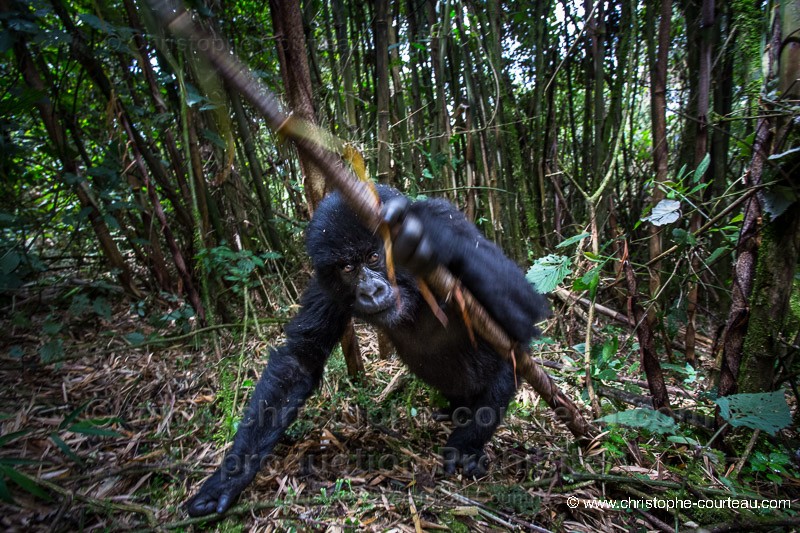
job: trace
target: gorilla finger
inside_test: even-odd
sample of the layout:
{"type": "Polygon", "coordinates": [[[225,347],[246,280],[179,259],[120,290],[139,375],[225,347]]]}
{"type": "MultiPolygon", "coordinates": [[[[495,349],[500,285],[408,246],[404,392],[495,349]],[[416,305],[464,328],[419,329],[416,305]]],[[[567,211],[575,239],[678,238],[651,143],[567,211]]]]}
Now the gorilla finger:
{"type": "Polygon", "coordinates": [[[220,497],[218,503],[216,507],[216,511],[219,515],[223,513],[231,506],[233,499],[229,493],[223,493],[220,497]]]}
{"type": "Polygon", "coordinates": [[[381,214],[381,219],[391,227],[393,227],[398,224],[404,219],[410,205],[407,198],[401,196],[389,199],[384,203],[381,214]]]}
{"type": "Polygon", "coordinates": [[[397,261],[404,264],[408,262],[417,249],[423,237],[423,226],[420,220],[414,216],[408,216],[397,233],[393,241],[393,252],[397,261]]]}
{"type": "Polygon", "coordinates": [[[413,272],[424,275],[432,271],[436,266],[436,255],[430,240],[423,236],[412,256],[407,261],[408,268],[413,272]]]}
{"type": "Polygon", "coordinates": [[[487,474],[487,470],[485,466],[481,464],[484,456],[480,456],[480,457],[468,460],[463,466],[463,472],[465,477],[469,478],[473,478],[477,479],[483,477],[487,474]]]}
{"type": "Polygon", "coordinates": [[[187,510],[189,515],[193,517],[202,516],[214,513],[217,507],[217,503],[216,499],[209,500],[203,497],[197,497],[188,503],[187,510]]]}

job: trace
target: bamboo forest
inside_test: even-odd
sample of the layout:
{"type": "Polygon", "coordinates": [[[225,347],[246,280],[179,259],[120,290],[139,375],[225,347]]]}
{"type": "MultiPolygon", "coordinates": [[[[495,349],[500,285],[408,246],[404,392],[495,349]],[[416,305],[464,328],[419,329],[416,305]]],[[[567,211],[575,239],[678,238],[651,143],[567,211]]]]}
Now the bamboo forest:
{"type": "Polygon", "coordinates": [[[0,362],[0,528],[6,531],[570,531],[713,532],[800,531],[800,0],[742,0],[0,0],[0,362]]]}

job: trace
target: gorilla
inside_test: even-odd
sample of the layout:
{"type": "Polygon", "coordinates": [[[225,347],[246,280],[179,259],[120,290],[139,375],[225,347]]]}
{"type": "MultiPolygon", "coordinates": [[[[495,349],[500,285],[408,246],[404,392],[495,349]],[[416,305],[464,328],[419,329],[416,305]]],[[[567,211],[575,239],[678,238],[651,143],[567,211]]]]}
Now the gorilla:
{"type": "Polygon", "coordinates": [[[448,319],[446,328],[423,298],[415,278],[442,263],[471,292],[514,341],[525,347],[538,332],[535,324],[550,315],[547,300],[528,283],[518,266],[446,200],[428,200],[412,202],[391,187],[377,186],[383,206],[382,216],[394,233],[393,256],[397,265],[395,285],[388,280],[382,239],[364,226],[339,193],[332,193],[320,203],[306,231],[307,250],[315,273],[301,298],[301,310],[285,328],[286,342],[272,353],[237,430],[231,450],[215,472],[186,504],[191,517],[225,512],[254,477],[304,403],[321,381],[326,361],[352,316],[361,319],[385,332],[400,358],[416,376],[440,391],[449,404],[449,413],[468,416],[457,422],[442,451],[445,473],[453,474],[459,466],[465,476],[479,477],[487,473],[484,447],[493,434],[517,388],[513,366],[480,337],[472,339],[457,304],[444,300],[437,302],[448,319]]]}

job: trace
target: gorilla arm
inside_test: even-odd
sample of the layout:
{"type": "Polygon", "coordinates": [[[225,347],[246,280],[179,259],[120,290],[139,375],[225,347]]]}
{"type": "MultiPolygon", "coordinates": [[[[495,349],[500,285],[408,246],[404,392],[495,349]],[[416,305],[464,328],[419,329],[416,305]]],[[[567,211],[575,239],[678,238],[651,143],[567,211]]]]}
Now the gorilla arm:
{"type": "Polygon", "coordinates": [[[499,247],[490,241],[451,204],[444,200],[427,200],[410,203],[404,198],[391,198],[384,206],[383,219],[396,228],[395,243],[396,259],[419,274],[423,274],[435,264],[441,264],[456,276],[512,338],[523,345],[527,345],[531,338],[538,333],[535,324],[550,316],[549,306],[545,297],[536,292],[517,265],[505,255],[499,247]]]}
{"type": "Polygon", "coordinates": [[[302,309],[286,328],[287,340],[284,345],[273,351],[240,423],[231,449],[221,465],[187,504],[188,514],[194,516],[225,512],[260,470],[263,462],[287,428],[297,416],[299,410],[320,382],[326,361],[331,351],[340,338],[350,317],[348,311],[325,293],[314,278],[301,299],[302,309]]]}

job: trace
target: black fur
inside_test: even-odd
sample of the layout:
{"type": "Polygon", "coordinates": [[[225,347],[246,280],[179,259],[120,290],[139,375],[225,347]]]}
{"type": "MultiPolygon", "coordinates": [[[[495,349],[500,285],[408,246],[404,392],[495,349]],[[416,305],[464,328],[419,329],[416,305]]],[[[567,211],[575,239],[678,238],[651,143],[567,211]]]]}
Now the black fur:
{"type": "MultiPolygon", "coordinates": [[[[481,338],[474,347],[458,311],[450,304],[440,303],[450,322],[445,330],[422,298],[414,276],[408,269],[398,268],[396,289],[387,282],[382,240],[365,228],[336,192],[321,202],[307,231],[307,249],[316,273],[302,299],[302,309],[286,328],[287,342],[273,352],[239,427],[232,448],[221,465],[187,504],[190,516],[225,512],[251,480],[310,394],[318,387],[327,358],[352,315],[359,317],[385,331],[412,372],[438,390],[448,399],[455,427],[443,451],[445,471],[452,474],[459,465],[467,476],[482,476],[486,470],[484,446],[493,435],[516,388],[512,366],[490,348],[481,338]]],[[[447,201],[431,200],[405,204],[402,195],[389,187],[379,187],[380,198],[394,210],[387,218],[396,225],[396,241],[404,251],[401,258],[418,272],[428,270],[431,260],[442,264],[458,277],[515,340],[525,346],[537,332],[535,324],[550,314],[545,298],[534,291],[518,267],[447,201]]]]}

